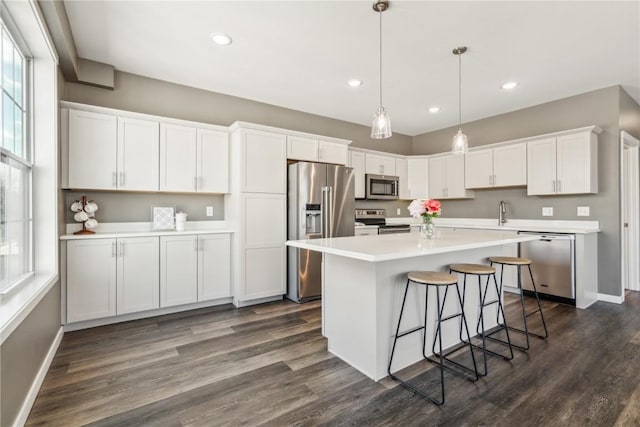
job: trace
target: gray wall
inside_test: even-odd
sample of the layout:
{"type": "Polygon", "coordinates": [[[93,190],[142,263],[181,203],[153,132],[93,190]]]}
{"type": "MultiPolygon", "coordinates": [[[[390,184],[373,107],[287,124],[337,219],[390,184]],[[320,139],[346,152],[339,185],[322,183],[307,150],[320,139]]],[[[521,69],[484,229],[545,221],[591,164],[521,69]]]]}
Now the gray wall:
{"type": "Polygon", "coordinates": [[[626,93],[624,89],[620,88],[619,92],[620,118],[619,124],[620,130],[624,130],[636,138],[640,140],[640,106],[626,93]]]}
{"type": "MultiPolygon", "coordinates": [[[[412,149],[412,137],[395,133],[391,139],[379,141],[371,139],[369,127],[248,100],[117,71],[115,77],[115,90],[110,90],[74,83],[67,82],[63,100],[137,112],[226,126],[238,121],[244,121],[327,136],[352,140],[352,146],[402,154],[410,154],[412,149]]],[[[73,222],[69,209],[70,203],[85,194],[96,200],[100,208],[95,219],[105,222],[149,221],[151,206],[175,205],[189,214],[188,220],[223,219],[224,197],[220,195],[143,194],[139,193],[105,192],[96,193],[66,192],[64,217],[67,222],[73,222]],[[205,206],[214,206],[214,217],[205,217],[205,206]]],[[[395,209],[389,208],[389,212],[395,213],[395,209]]]]}
{"type": "MultiPolygon", "coordinates": [[[[543,219],[541,212],[542,206],[554,207],[554,217],[544,219],[567,220],[599,220],[602,231],[598,236],[599,264],[599,292],[614,295],[620,294],[620,270],[619,263],[620,249],[619,226],[619,133],[619,87],[615,86],[555,101],[465,124],[463,128],[469,139],[470,147],[597,124],[603,130],[598,144],[599,193],[594,195],[532,197],[526,196],[526,189],[501,189],[476,191],[474,199],[466,200],[443,201],[443,217],[468,217],[477,218],[496,217],[499,200],[507,201],[507,218],[530,219],[543,219]],[[591,206],[591,217],[576,217],[576,206],[591,206]]],[[[414,137],[413,154],[428,154],[447,151],[456,128],[450,128],[414,137]]]]}
{"type": "MultiPolygon", "coordinates": [[[[12,425],[41,366],[61,324],[61,306],[60,283],[57,282],[12,334],[5,341],[0,348],[0,426],[8,426],[12,425]]],[[[64,92],[65,82],[59,69],[58,72],[58,98],[64,92]]],[[[62,192],[60,192],[58,201],[59,223],[59,229],[62,230],[62,222],[61,208],[62,192]]]]}

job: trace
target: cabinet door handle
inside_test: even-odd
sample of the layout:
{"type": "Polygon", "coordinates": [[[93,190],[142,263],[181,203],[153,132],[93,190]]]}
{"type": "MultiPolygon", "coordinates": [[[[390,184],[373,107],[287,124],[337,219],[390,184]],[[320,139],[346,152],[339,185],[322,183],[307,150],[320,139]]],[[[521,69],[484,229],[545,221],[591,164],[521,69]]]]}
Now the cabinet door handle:
{"type": "Polygon", "coordinates": [[[198,239],[196,239],[198,238],[194,239],[194,250],[197,251],[198,251],[198,239]]]}
{"type": "Polygon", "coordinates": [[[493,184],[495,187],[496,183],[496,176],[494,173],[493,178],[493,182],[492,186],[493,184]]]}
{"type": "Polygon", "coordinates": [[[561,180],[558,180],[557,183],[557,192],[560,193],[561,191],[561,180]]]}
{"type": "Polygon", "coordinates": [[[114,170],[114,172],[112,172],[112,186],[115,188],[117,185],[117,174],[114,170]]]}
{"type": "Polygon", "coordinates": [[[117,253],[116,255],[116,243],[114,242],[112,242],[112,257],[116,257],[117,253]]]}
{"type": "Polygon", "coordinates": [[[120,255],[121,257],[125,255],[125,247],[124,249],[125,245],[124,242],[121,242],[120,245],[120,255]]]}
{"type": "Polygon", "coordinates": [[[556,181],[554,180],[552,180],[552,192],[555,193],[556,191],[556,181]]]}
{"type": "Polygon", "coordinates": [[[124,172],[120,172],[120,185],[124,185],[125,183],[125,174],[124,172]]]}

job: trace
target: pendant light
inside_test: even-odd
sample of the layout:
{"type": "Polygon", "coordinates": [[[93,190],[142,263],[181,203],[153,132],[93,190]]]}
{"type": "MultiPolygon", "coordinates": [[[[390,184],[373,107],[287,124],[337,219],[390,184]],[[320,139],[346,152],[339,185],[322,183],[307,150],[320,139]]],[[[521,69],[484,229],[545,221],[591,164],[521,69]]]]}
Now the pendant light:
{"type": "Polygon", "coordinates": [[[461,103],[461,56],[467,51],[467,47],[463,46],[462,47],[458,47],[453,50],[453,54],[458,55],[459,69],[459,79],[458,84],[459,94],[459,126],[458,130],[456,134],[453,138],[451,152],[458,154],[465,154],[468,150],[468,140],[467,136],[463,133],[461,125],[461,112],[462,108],[461,103]]]}
{"type": "Polygon", "coordinates": [[[389,8],[389,2],[386,0],[379,0],[373,4],[373,8],[379,15],[379,66],[380,86],[379,90],[380,102],[378,110],[376,112],[372,123],[371,138],[376,139],[385,139],[391,137],[392,134],[391,129],[390,120],[382,104],[382,13],[389,8]]]}

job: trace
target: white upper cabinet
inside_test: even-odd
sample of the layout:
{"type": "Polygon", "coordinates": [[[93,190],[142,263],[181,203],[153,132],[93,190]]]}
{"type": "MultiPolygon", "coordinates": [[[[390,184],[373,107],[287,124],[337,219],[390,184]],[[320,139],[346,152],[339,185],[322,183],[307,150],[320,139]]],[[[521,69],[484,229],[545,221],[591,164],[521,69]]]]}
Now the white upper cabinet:
{"type": "Polygon", "coordinates": [[[395,162],[396,158],[393,157],[366,153],[365,158],[365,170],[366,174],[386,175],[395,176],[396,174],[396,166],[395,162]]]}
{"type": "Polygon", "coordinates": [[[597,135],[590,130],[528,141],[527,148],[528,195],[580,194],[589,193],[597,193],[598,189],[597,146],[597,135]]]}
{"type": "Polygon", "coordinates": [[[106,189],[117,189],[117,116],[77,110],[68,110],[68,188],[106,189]]]}
{"type": "Polygon", "coordinates": [[[287,136],[287,158],[289,159],[318,162],[318,150],[319,144],[317,139],[294,136],[287,136]]]}
{"type": "Polygon", "coordinates": [[[498,187],[521,186],[526,185],[527,178],[526,173],[526,143],[516,143],[488,149],[469,151],[465,157],[465,188],[485,188],[498,187]]]}
{"type": "Polygon", "coordinates": [[[407,159],[401,159],[397,158],[395,161],[395,170],[397,175],[399,179],[399,187],[398,191],[399,199],[408,199],[410,198],[408,182],[408,163],[407,159]]]}
{"type": "MultiPolygon", "coordinates": [[[[409,158],[407,161],[407,183],[409,198],[412,199],[426,199],[429,197],[428,188],[428,159],[424,158],[409,158]]],[[[402,186],[402,180],[400,184],[402,186]]]]}
{"type": "Polygon", "coordinates": [[[472,198],[474,193],[465,189],[464,168],[464,155],[447,155],[445,156],[430,158],[428,169],[429,197],[442,199],[467,198],[472,198]]]}
{"type": "Polygon", "coordinates": [[[309,137],[293,136],[289,135],[287,138],[287,158],[295,160],[309,161],[327,163],[344,165],[348,164],[348,145],[345,143],[336,142],[309,137]]]}
{"type": "Polygon", "coordinates": [[[196,191],[208,193],[229,193],[229,137],[227,132],[207,129],[197,129],[196,175],[196,191]]]}
{"type": "Polygon", "coordinates": [[[197,130],[193,127],[172,124],[160,123],[160,191],[185,192],[194,192],[196,187],[196,174],[197,130]]]}
{"type": "Polygon", "coordinates": [[[159,123],[154,121],[142,120],[124,117],[118,117],[117,160],[118,169],[117,182],[117,188],[121,190],[144,191],[158,191],[159,187],[159,123]]]}
{"type": "Polygon", "coordinates": [[[250,129],[242,130],[241,150],[241,192],[286,194],[286,136],[281,134],[273,133],[250,129]]]}
{"type": "Polygon", "coordinates": [[[319,140],[318,153],[318,159],[320,162],[333,164],[346,165],[348,164],[348,145],[343,143],[333,142],[329,141],[319,140]]]}
{"type": "Polygon", "coordinates": [[[365,198],[365,155],[363,152],[355,151],[350,151],[349,154],[350,159],[349,166],[354,169],[354,176],[355,199],[361,199],[365,198]]]}

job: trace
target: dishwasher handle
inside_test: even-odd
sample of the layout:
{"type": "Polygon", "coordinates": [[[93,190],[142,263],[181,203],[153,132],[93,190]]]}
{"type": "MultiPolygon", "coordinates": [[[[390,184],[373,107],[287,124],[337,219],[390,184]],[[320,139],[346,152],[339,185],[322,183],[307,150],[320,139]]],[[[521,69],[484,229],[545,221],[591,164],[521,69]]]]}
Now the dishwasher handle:
{"type": "Polygon", "coordinates": [[[518,234],[539,236],[539,240],[542,241],[550,242],[554,240],[575,240],[575,234],[560,234],[550,233],[536,232],[518,231],[518,234]]]}

